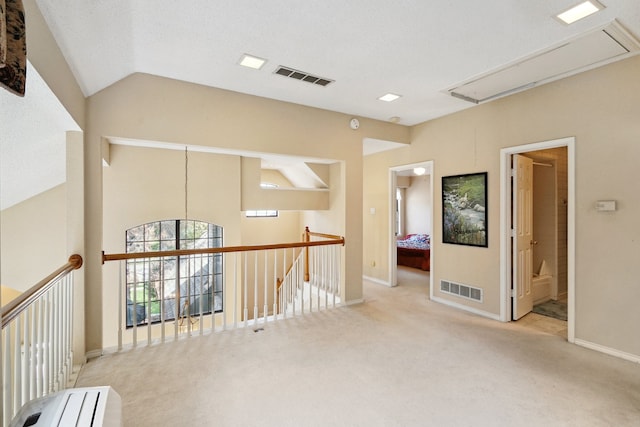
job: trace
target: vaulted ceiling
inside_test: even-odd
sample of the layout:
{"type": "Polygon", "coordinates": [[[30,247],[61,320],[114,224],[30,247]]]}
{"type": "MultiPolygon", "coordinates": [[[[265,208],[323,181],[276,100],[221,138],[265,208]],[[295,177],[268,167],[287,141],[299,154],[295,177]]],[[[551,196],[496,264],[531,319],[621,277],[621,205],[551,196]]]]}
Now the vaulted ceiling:
{"type": "Polygon", "coordinates": [[[492,0],[488,1],[414,0],[332,0],[312,1],[280,0],[192,0],[185,2],[162,0],[61,0],[53,1],[37,0],[86,97],[133,73],[140,72],[381,120],[397,117],[401,124],[412,125],[474,105],[452,97],[446,90],[457,84],[563,42],[614,19],[640,37],[640,2],[636,0],[601,0],[606,7],[598,13],[571,25],[561,23],[553,17],[582,0],[492,0]],[[335,81],[325,87],[283,77],[273,73],[281,65],[335,81]],[[237,64],[244,53],[268,59],[262,70],[246,69],[237,64]],[[388,103],[376,99],[387,93],[401,94],[401,99],[388,103]]]}
{"type": "MultiPolygon", "coordinates": [[[[458,0],[329,0],[315,1],[277,0],[192,0],[185,2],[162,0],[35,0],[70,66],[85,96],[90,96],[133,73],[146,73],[363,117],[412,125],[476,105],[450,95],[448,89],[543,51],[548,50],[616,20],[637,39],[640,35],[640,0],[602,0],[604,10],[570,25],[561,23],[553,17],[581,0],[458,0]],[[330,84],[323,86],[285,77],[274,72],[281,65],[331,80],[330,84]],[[238,63],[244,53],[268,60],[260,70],[242,67],[238,63]],[[401,95],[395,102],[384,102],[376,99],[387,93],[401,95]]],[[[20,133],[4,131],[2,144],[3,166],[9,161],[5,155],[7,140],[20,133]]],[[[19,120],[9,121],[2,115],[0,123],[20,128],[19,120]]],[[[60,119],[56,128],[68,128],[68,116],[60,119]]],[[[5,94],[0,94],[0,103],[7,104],[5,94]]]]}

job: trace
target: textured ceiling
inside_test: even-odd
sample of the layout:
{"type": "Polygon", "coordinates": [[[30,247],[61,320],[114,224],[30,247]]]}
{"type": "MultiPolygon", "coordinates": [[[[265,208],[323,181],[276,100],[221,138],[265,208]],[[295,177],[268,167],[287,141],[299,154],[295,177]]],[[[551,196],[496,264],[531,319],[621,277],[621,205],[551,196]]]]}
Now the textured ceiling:
{"type": "Polygon", "coordinates": [[[65,169],[66,131],[81,130],[63,107],[37,72],[29,62],[27,71],[28,79],[28,88],[23,99],[0,88],[0,209],[4,209],[20,202],[29,197],[52,188],[65,182],[66,178],[65,169]]]}
{"type": "MultiPolygon", "coordinates": [[[[401,125],[413,125],[475,105],[450,96],[445,91],[457,84],[573,38],[616,19],[638,38],[640,34],[640,0],[601,0],[606,9],[568,27],[552,17],[579,0],[456,0],[330,0],[301,2],[294,0],[191,0],[185,3],[165,0],[35,0],[86,97],[132,74],[142,72],[383,121],[396,117],[401,125]],[[293,80],[273,73],[280,64],[336,81],[325,87],[293,80]],[[237,63],[244,52],[269,60],[261,70],[246,69],[237,63]],[[388,104],[376,99],[389,91],[403,96],[388,104]]],[[[64,159],[60,155],[65,130],[78,129],[43,82],[29,81],[30,95],[17,101],[0,92],[0,130],[2,162],[1,201],[2,209],[64,181],[64,159]],[[10,104],[21,102],[12,116],[7,116],[10,104]]],[[[365,153],[389,148],[382,140],[365,142],[365,153]]]]}
{"type": "Polygon", "coordinates": [[[162,0],[64,0],[50,1],[38,0],[38,4],[87,97],[136,71],[381,120],[399,117],[401,124],[412,125],[471,106],[442,92],[453,85],[559,43],[615,19],[638,36],[640,32],[640,0],[603,0],[606,9],[571,26],[559,23],[552,16],[579,2],[575,0],[458,0],[348,0],[299,1],[295,0],[192,0],[185,2],[162,0]],[[279,64],[334,80],[333,84],[323,87],[272,74],[279,64]],[[236,64],[244,52],[267,59],[267,64],[259,71],[244,68],[236,64]],[[376,98],[389,92],[403,95],[397,102],[385,103],[376,98]]]}

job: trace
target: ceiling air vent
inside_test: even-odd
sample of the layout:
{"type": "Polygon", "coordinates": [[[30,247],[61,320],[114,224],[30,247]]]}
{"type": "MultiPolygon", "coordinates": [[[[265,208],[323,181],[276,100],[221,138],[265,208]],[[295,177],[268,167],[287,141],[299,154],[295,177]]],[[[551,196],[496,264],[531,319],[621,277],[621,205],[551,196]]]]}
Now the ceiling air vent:
{"type": "Polygon", "coordinates": [[[290,68],[289,67],[279,66],[274,73],[280,75],[294,79],[303,81],[321,86],[326,86],[329,84],[334,82],[334,80],[329,79],[312,75],[308,73],[290,68]]]}
{"type": "Polygon", "coordinates": [[[481,103],[518,92],[628,57],[629,55],[640,51],[640,43],[615,20],[606,26],[582,35],[572,40],[517,61],[501,69],[495,70],[457,85],[446,90],[453,96],[474,103],[481,103]]]}

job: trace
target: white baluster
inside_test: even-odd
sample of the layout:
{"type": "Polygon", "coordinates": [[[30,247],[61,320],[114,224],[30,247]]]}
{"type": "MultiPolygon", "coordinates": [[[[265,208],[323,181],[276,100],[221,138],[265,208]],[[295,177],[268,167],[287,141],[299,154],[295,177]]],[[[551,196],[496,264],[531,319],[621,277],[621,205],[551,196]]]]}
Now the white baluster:
{"type": "Polygon", "coordinates": [[[274,250],[274,254],[273,277],[273,321],[277,320],[277,314],[278,316],[277,309],[277,258],[278,250],[274,250]]]}
{"type": "Polygon", "coordinates": [[[31,307],[28,307],[26,311],[23,314],[23,323],[22,354],[22,364],[20,368],[21,372],[22,390],[22,403],[29,401],[30,373],[30,353],[31,341],[29,332],[31,327],[30,322],[31,314],[30,316],[31,307]]]}
{"type": "Polygon", "coordinates": [[[38,341],[40,343],[38,351],[38,382],[37,397],[43,397],[46,393],[46,369],[47,365],[46,352],[46,326],[47,328],[46,319],[46,296],[44,296],[40,299],[39,316],[38,341]]]}
{"type": "MultiPolygon", "coordinates": [[[[138,277],[137,273],[138,265],[138,261],[134,259],[133,264],[133,274],[132,283],[133,289],[131,317],[132,327],[132,346],[135,348],[137,345],[137,322],[138,324],[137,315],[137,295],[138,277]]],[[[127,288],[127,294],[130,294],[129,290],[127,288]]]]}
{"type": "Polygon", "coordinates": [[[266,324],[267,320],[268,310],[268,269],[267,267],[268,263],[268,258],[267,256],[269,251],[265,250],[264,253],[264,306],[263,311],[264,323],[266,324]]]}
{"type": "Polygon", "coordinates": [[[42,391],[44,396],[48,395],[51,391],[51,336],[52,325],[51,318],[51,299],[48,292],[43,298],[44,304],[44,336],[42,342],[42,350],[43,357],[42,359],[43,364],[42,380],[43,378],[42,391]]]}
{"type": "MultiPolygon", "coordinates": [[[[232,309],[233,317],[233,326],[235,330],[237,327],[237,306],[238,300],[237,302],[238,290],[237,275],[238,267],[238,253],[233,254],[234,259],[233,272],[233,305],[232,309]]],[[[226,287],[222,297],[226,299],[226,298],[226,287]]],[[[223,307],[227,307],[226,306],[223,302],[223,307]]],[[[225,281],[225,287],[226,285],[226,279],[225,281]]]]}
{"type": "Polygon", "coordinates": [[[151,321],[152,317],[151,308],[151,271],[152,259],[147,259],[149,261],[145,260],[145,275],[144,284],[148,284],[146,288],[142,287],[145,289],[146,301],[146,306],[145,310],[147,321],[147,346],[150,346],[152,343],[152,325],[151,321]]]}
{"type": "Polygon", "coordinates": [[[51,290],[54,298],[54,302],[52,307],[53,313],[54,332],[52,338],[52,343],[54,348],[53,367],[52,374],[54,382],[54,391],[57,391],[61,389],[60,384],[60,368],[61,354],[60,350],[61,330],[61,325],[60,321],[61,317],[60,296],[60,291],[58,287],[52,287],[51,290]]]}
{"type": "Polygon", "coordinates": [[[247,262],[248,253],[244,252],[244,292],[244,324],[245,328],[247,326],[248,314],[248,300],[247,302],[248,296],[248,286],[247,281],[248,279],[247,268],[248,260],[247,262]]]}
{"type": "MultiPolygon", "coordinates": [[[[199,297],[199,334],[202,335],[204,327],[203,326],[203,313],[204,309],[203,294],[204,296],[203,289],[204,285],[203,272],[203,259],[204,255],[199,255],[200,266],[199,271],[200,286],[199,297]]],[[[208,278],[208,282],[211,287],[212,282],[209,280],[209,276],[213,277],[213,268],[211,268],[211,272],[207,274],[208,278]]],[[[214,320],[214,314],[212,309],[212,323],[214,320]]],[[[210,303],[213,303],[212,299],[213,298],[209,299],[210,303]]],[[[212,330],[213,328],[213,322],[212,324],[212,330]]]]}
{"type": "Polygon", "coordinates": [[[21,321],[22,315],[20,315],[15,319],[14,342],[14,361],[13,366],[14,392],[15,396],[13,410],[14,415],[19,410],[22,405],[22,375],[20,371],[22,358],[21,355],[21,337],[22,323],[21,321]]]}
{"type": "Polygon", "coordinates": [[[255,325],[258,320],[258,253],[254,251],[253,253],[254,265],[254,282],[253,286],[254,290],[254,309],[253,324],[255,325]]]}
{"type": "Polygon", "coordinates": [[[164,290],[164,271],[166,263],[165,264],[166,258],[164,257],[158,259],[160,267],[160,277],[157,279],[160,280],[160,334],[160,342],[164,343],[166,338],[166,332],[164,328],[166,327],[165,322],[165,318],[167,314],[165,309],[164,290]]]}
{"type": "Polygon", "coordinates": [[[2,331],[3,337],[3,372],[3,425],[8,426],[12,418],[13,412],[13,404],[12,399],[13,395],[12,390],[12,378],[13,372],[11,364],[12,357],[11,356],[11,331],[13,327],[13,322],[6,326],[2,331]]]}
{"type": "Polygon", "coordinates": [[[69,339],[69,298],[68,293],[70,276],[66,276],[61,279],[61,283],[62,287],[61,291],[62,299],[62,341],[60,344],[62,357],[60,361],[62,372],[61,384],[63,389],[67,387],[69,360],[69,347],[67,342],[69,339]]]}
{"type": "Polygon", "coordinates": [[[292,293],[294,293],[294,289],[297,290],[298,277],[297,260],[295,254],[295,250],[296,249],[292,248],[292,260],[296,260],[293,263],[293,268],[291,278],[292,280],[290,288],[290,293],[294,295],[289,295],[289,298],[291,298],[292,304],[292,310],[294,318],[296,314],[296,295],[292,293]],[[295,284],[293,281],[295,277],[295,284]]]}
{"type": "Polygon", "coordinates": [[[38,357],[38,348],[40,347],[40,343],[38,339],[38,325],[39,327],[38,313],[40,300],[36,300],[31,308],[31,319],[30,323],[31,327],[31,347],[30,375],[29,396],[29,400],[35,399],[37,396],[37,379],[38,357]]]}
{"type": "MultiPolygon", "coordinates": [[[[123,276],[127,277],[126,276],[126,269],[127,261],[121,260],[118,266],[119,273],[118,294],[118,351],[122,351],[123,345],[123,306],[126,314],[128,306],[124,300],[123,302],[123,285],[123,276]]],[[[124,281],[126,283],[126,277],[124,281]]]]}
{"type": "Polygon", "coordinates": [[[287,261],[287,250],[283,248],[282,250],[283,256],[283,282],[281,283],[279,296],[280,302],[280,313],[282,313],[284,318],[286,318],[287,301],[286,297],[288,276],[286,259],[287,261]]]}

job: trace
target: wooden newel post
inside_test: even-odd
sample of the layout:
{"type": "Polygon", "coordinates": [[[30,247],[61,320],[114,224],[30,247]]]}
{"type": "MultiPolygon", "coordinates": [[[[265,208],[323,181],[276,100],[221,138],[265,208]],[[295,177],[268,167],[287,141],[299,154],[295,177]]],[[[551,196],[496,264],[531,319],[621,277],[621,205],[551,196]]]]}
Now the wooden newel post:
{"type": "MultiPolygon", "coordinates": [[[[308,282],[309,280],[309,248],[308,246],[304,248],[305,254],[305,262],[304,277],[304,281],[308,282]]],[[[305,227],[304,238],[304,242],[310,242],[310,234],[309,227],[307,226],[305,227]]]]}

